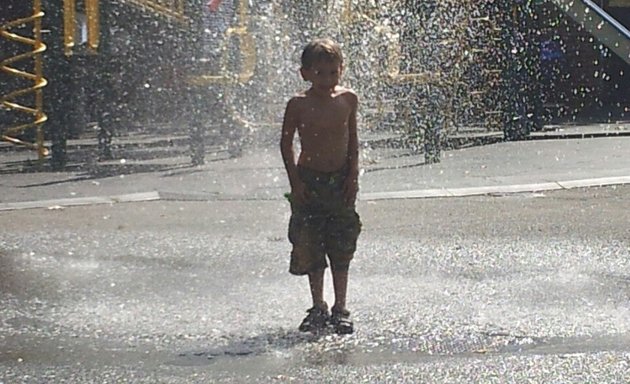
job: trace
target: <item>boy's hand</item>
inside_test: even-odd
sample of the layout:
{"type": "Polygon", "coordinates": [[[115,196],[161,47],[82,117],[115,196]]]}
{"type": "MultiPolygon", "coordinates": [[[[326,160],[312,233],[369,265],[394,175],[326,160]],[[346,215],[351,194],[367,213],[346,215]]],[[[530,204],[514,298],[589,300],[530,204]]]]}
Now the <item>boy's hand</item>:
{"type": "Polygon", "coordinates": [[[343,193],[345,202],[347,206],[351,206],[355,203],[358,190],[358,176],[354,175],[348,175],[345,180],[343,186],[343,193]]]}
{"type": "Polygon", "coordinates": [[[298,202],[303,204],[307,202],[309,199],[308,193],[305,184],[301,181],[296,181],[293,186],[292,184],[291,192],[291,196],[298,202]]]}

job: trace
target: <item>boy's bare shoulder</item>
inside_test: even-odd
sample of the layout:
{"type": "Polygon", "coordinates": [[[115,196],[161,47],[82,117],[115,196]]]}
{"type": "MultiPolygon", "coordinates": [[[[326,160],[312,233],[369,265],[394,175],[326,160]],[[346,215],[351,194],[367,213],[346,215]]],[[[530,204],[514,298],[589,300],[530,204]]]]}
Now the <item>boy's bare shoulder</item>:
{"type": "Polygon", "coordinates": [[[300,101],[306,99],[308,96],[307,91],[300,91],[292,96],[290,100],[290,101],[297,100],[295,101],[300,101]]]}
{"type": "Polygon", "coordinates": [[[306,92],[299,92],[292,96],[289,100],[287,104],[290,106],[296,107],[307,99],[307,95],[306,92]]]}
{"type": "Polygon", "coordinates": [[[335,90],[335,92],[339,95],[346,95],[355,96],[356,98],[356,93],[353,89],[340,86],[337,86],[335,90]]]}
{"type": "Polygon", "coordinates": [[[358,97],[354,90],[347,88],[339,86],[335,89],[335,92],[336,96],[340,96],[341,97],[346,98],[355,103],[357,102],[358,98],[358,97]]]}

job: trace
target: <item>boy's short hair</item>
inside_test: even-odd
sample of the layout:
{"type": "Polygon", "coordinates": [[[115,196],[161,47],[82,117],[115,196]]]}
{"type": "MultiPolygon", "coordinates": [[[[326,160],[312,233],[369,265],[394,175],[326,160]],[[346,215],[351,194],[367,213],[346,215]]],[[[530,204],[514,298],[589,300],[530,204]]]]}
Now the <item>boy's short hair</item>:
{"type": "Polygon", "coordinates": [[[340,46],[334,40],[327,38],[322,38],[311,41],[304,49],[301,58],[301,63],[302,67],[308,69],[315,63],[321,61],[332,61],[330,62],[338,61],[340,64],[343,63],[343,55],[340,46]]]}

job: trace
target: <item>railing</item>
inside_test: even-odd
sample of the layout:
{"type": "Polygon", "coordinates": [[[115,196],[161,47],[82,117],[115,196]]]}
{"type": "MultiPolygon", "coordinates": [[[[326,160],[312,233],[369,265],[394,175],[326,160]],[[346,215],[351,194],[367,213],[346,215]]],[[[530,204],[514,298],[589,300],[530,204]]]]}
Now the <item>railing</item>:
{"type": "MultiPolygon", "coordinates": [[[[253,77],[256,65],[256,52],[255,43],[253,37],[248,29],[249,19],[249,0],[239,0],[236,25],[227,29],[224,35],[222,52],[227,52],[229,43],[232,37],[237,36],[239,43],[239,47],[238,51],[241,56],[241,69],[238,74],[227,70],[227,62],[229,58],[226,54],[223,55],[219,73],[211,73],[195,76],[190,76],[187,81],[192,85],[226,84],[233,83],[244,83],[248,81],[253,77]]],[[[123,0],[124,2],[138,6],[154,12],[164,17],[174,19],[182,23],[188,23],[192,20],[186,14],[186,0],[123,0]]]]}
{"type": "Polygon", "coordinates": [[[395,84],[428,84],[441,82],[441,73],[427,71],[415,73],[400,73],[400,67],[402,56],[401,51],[402,49],[398,35],[389,25],[384,25],[379,23],[369,15],[360,12],[356,12],[353,8],[353,0],[344,0],[342,7],[342,14],[341,21],[346,25],[350,25],[354,23],[365,23],[373,25],[376,31],[387,40],[386,73],[380,74],[388,81],[395,84]]]}
{"type": "Polygon", "coordinates": [[[254,75],[256,64],[256,51],[254,39],[248,29],[249,19],[249,0],[240,0],[237,12],[237,22],[235,27],[228,28],[225,33],[225,37],[223,41],[224,45],[221,50],[223,53],[220,73],[197,76],[193,76],[189,78],[189,83],[193,85],[200,85],[234,83],[247,83],[254,75]],[[234,73],[227,70],[227,66],[228,56],[224,53],[228,52],[227,45],[230,41],[232,36],[237,36],[239,40],[239,52],[241,56],[241,69],[239,73],[234,73]]]}
{"type": "Polygon", "coordinates": [[[0,61],[0,70],[11,76],[32,81],[33,86],[12,91],[5,95],[1,95],[0,103],[7,109],[25,113],[34,117],[33,121],[4,129],[1,133],[0,139],[14,144],[21,145],[37,150],[40,161],[50,153],[44,146],[44,136],[42,125],[48,118],[43,111],[43,98],[42,89],[48,84],[43,75],[43,64],[41,54],[46,50],[46,46],[42,41],[41,35],[42,31],[42,20],[44,16],[41,5],[41,0],[33,0],[33,15],[8,22],[0,27],[0,37],[32,47],[31,51],[0,61]],[[36,128],[36,142],[32,143],[15,138],[14,135],[22,133],[29,128],[36,128]],[[33,37],[27,37],[11,32],[11,29],[33,23],[33,37]],[[30,59],[34,59],[34,68],[33,73],[14,67],[14,63],[30,59]],[[25,106],[17,101],[29,94],[34,94],[34,106],[25,106]]]}
{"type": "Polygon", "coordinates": [[[630,32],[627,28],[612,17],[592,0],[553,0],[561,9],[614,52],[627,63],[630,64],[630,32]]]}
{"type": "Polygon", "coordinates": [[[630,40],[630,31],[622,24],[612,17],[605,11],[599,6],[590,0],[583,0],[583,2],[598,14],[602,18],[612,25],[618,32],[630,40]]]}

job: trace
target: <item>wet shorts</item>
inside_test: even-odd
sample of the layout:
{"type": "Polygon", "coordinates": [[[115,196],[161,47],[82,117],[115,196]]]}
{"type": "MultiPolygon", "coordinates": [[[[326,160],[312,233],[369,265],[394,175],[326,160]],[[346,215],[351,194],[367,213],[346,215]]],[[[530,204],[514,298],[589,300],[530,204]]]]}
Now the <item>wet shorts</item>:
{"type": "Polygon", "coordinates": [[[302,167],[298,167],[299,176],[305,184],[309,200],[304,204],[293,201],[291,203],[292,213],[289,225],[288,236],[293,246],[289,272],[296,275],[303,275],[313,271],[324,269],[328,266],[326,257],[327,255],[334,270],[346,270],[354,254],[358,237],[361,230],[361,222],[354,206],[348,206],[344,203],[342,188],[348,171],[344,170],[329,173],[319,172],[302,167]]]}

